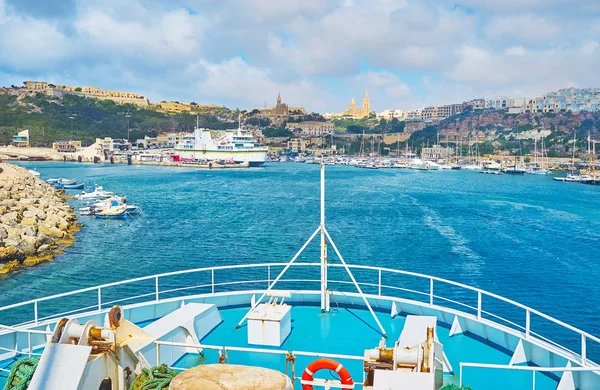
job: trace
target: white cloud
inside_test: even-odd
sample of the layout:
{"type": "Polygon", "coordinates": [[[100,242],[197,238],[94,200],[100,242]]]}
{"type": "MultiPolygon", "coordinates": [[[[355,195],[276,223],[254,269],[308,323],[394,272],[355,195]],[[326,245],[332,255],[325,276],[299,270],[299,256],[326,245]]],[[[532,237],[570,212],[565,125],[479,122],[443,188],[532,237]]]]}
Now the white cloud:
{"type": "Polygon", "coordinates": [[[505,16],[496,16],[485,26],[484,31],[487,37],[492,38],[501,38],[517,40],[520,42],[548,42],[561,35],[563,31],[563,27],[559,24],[552,22],[545,18],[533,15],[507,15],[505,16]]]}
{"type": "Polygon", "coordinates": [[[5,2],[4,0],[0,0],[0,24],[1,26],[4,22],[5,23],[7,17],[6,14],[6,7],[5,2]]]}
{"type": "Polygon", "coordinates": [[[202,95],[241,101],[245,103],[244,108],[253,108],[263,106],[265,99],[273,100],[280,92],[290,106],[297,106],[306,102],[311,102],[311,106],[306,109],[325,109],[326,103],[332,103],[326,100],[329,95],[310,82],[302,80],[296,82],[282,83],[273,80],[268,70],[253,67],[237,56],[233,59],[214,64],[201,61],[199,65],[206,69],[206,78],[197,84],[198,90],[202,95]]]}
{"type": "Polygon", "coordinates": [[[411,95],[411,90],[409,86],[398,78],[399,77],[392,73],[384,71],[378,72],[369,71],[369,72],[361,74],[356,77],[357,81],[368,89],[374,90],[375,89],[381,89],[384,93],[386,97],[396,100],[401,99],[405,99],[411,95]]]}
{"type": "Polygon", "coordinates": [[[77,32],[83,40],[89,40],[91,44],[106,51],[113,55],[117,52],[121,55],[131,55],[174,56],[190,56],[197,52],[201,43],[203,32],[203,20],[199,17],[190,15],[187,11],[181,9],[168,12],[141,20],[120,20],[101,9],[91,9],[83,12],[75,24],[77,32]]]}
{"type": "Polygon", "coordinates": [[[527,55],[527,49],[526,49],[522,46],[514,46],[507,48],[505,51],[506,55],[513,56],[524,56],[526,53],[527,55]]]}
{"type": "Polygon", "coordinates": [[[4,53],[0,57],[0,66],[5,66],[20,71],[43,68],[49,68],[66,57],[69,52],[68,38],[58,30],[57,26],[47,21],[36,19],[14,16],[3,19],[4,21],[0,26],[0,53],[4,53]]]}
{"type": "Polygon", "coordinates": [[[591,56],[595,52],[599,45],[597,42],[593,41],[586,44],[582,47],[582,53],[586,56],[591,56]]]}
{"type": "Polygon", "coordinates": [[[530,51],[520,56],[506,56],[494,51],[472,46],[464,46],[459,53],[459,60],[452,71],[447,73],[447,77],[451,80],[468,84],[472,89],[483,91],[491,91],[495,94],[511,95],[518,90],[520,96],[533,97],[549,91],[570,86],[585,87],[600,85],[600,76],[595,69],[595,65],[600,61],[600,54],[592,42],[586,45],[578,47],[559,46],[544,50],[530,51]]]}

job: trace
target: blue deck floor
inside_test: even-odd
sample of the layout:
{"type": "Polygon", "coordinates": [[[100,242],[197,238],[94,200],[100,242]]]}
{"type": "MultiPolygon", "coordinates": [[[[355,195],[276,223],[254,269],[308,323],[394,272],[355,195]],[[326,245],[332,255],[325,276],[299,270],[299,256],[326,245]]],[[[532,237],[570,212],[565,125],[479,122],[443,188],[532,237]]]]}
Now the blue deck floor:
{"type": "MultiPolygon", "coordinates": [[[[377,347],[381,336],[373,320],[368,311],[351,308],[341,308],[329,314],[320,314],[320,308],[312,306],[297,306],[292,309],[292,332],[280,348],[249,345],[247,341],[247,330],[245,326],[235,331],[235,326],[248,309],[244,308],[221,310],[224,322],[201,341],[205,344],[315,352],[337,353],[346,355],[363,356],[364,350],[377,347]]],[[[444,377],[444,383],[458,383],[459,361],[470,362],[508,364],[512,356],[466,335],[460,334],[449,338],[449,328],[438,325],[437,332],[439,340],[444,346],[444,350],[456,374],[447,373],[444,377]]],[[[531,389],[532,376],[530,372],[512,372],[475,368],[465,368],[463,382],[475,390],[516,389],[531,389]]],[[[238,364],[254,365],[285,371],[285,358],[281,356],[240,352],[229,352],[229,363],[238,364]]],[[[406,318],[399,316],[391,320],[389,314],[376,313],[388,334],[387,346],[391,346],[399,337],[406,318]]],[[[187,354],[174,365],[184,369],[201,363],[218,363],[218,352],[206,350],[204,358],[194,354],[187,354]]],[[[356,382],[363,382],[363,361],[341,361],[350,371],[356,382]]],[[[557,381],[540,374],[536,374],[536,389],[556,389],[557,381]]],[[[296,361],[296,376],[300,376],[305,367],[316,358],[308,357],[298,357],[296,361]]]]}
{"type": "MultiPolygon", "coordinates": [[[[235,308],[220,310],[223,322],[200,341],[204,344],[226,346],[251,347],[289,351],[320,352],[359,356],[363,356],[365,349],[375,348],[379,343],[381,336],[373,320],[368,311],[352,308],[338,308],[327,314],[320,314],[320,308],[312,306],[297,306],[292,308],[292,332],[280,348],[250,345],[247,342],[247,329],[245,325],[235,331],[236,324],[246,312],[248,308],[235,308]]],[[[449,338],[449,328],[438,324],[437,335],[454,370],[453,374],[447,372],[444,376],[444,383],[458,384],[459,361],[467,362],[508,364],[512,356],[506,351],[502,351],[462,333],[449,338]]],[[[532,372],[511,371],[474,368],[466,368],[463,374],[463,382],[475,390],[532,389],[532,372]]],[[[229,351],[229,363],[260,366],[274,369],[285,372],[285,357],[277,355],[229,351]]],[[[391,319],[388,313],[376,313],[379,319],[388,333],[387,345],[391,346],[399,337],[404,325],[405,317],[399,316],[391,319]]],[[[206,350],[203,357],[197,354],[186,354],[173,365],[178,368],[188,368],[201,364],[218,363],[218,351],[206,350]]],[[[340,360],[349,370],[356,383],[361,383],[363,379],[363,361],[340,360]]],[[[555,390],[558,382],[538,372],[535,389],[542,390],[555,390]]],[[[300,376],[307,365],[316,358],[299,356],[295,361],[295,376],[300,376]]],[[[16,359],[0,361],[0,368],[10,368],[16,359]]],[[[0,370],[0,388],[2,388],[8,374],[0,370]]],[[[321,378],[331,378],[330,373],[322,373],[321,378]]],[[[137,325],[142,326],[147,325],[147,321],[137,325]]]]}

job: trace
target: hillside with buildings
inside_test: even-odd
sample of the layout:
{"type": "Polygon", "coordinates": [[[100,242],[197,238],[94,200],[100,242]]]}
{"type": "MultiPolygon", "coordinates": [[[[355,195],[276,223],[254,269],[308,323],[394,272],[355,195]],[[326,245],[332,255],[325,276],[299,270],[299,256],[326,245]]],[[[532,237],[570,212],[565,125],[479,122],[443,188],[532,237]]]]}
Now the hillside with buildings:
{"type": "Polygon", "coordinates": [[[142,106],[131,103],[120,103],[107,99],[92,99],[72,94],[65,94],[61,97],[39,93],[18,94],[0,94],[0,144],[10,144],[13,137],[20,131],[29,130],[29,144],[33,146],[50,146],[54,141],[67,140],[79,140],[85,145],[94,142],[97,137],[109,137],[133,140],[166,132],[192,131],[198,120],[201,126],[217,129],[235,128],[237,113],[222,107],[195,111],[173,112],[150,106],[142,106]]]}
{"type": "Polygon", "coordinates": [[[360,108],[353,99],[342,113],[309,113],[305,108],[287,105],[279,93],[274,105],[241,111],[215,105],[202,105],[194,102],[164,101],[154,103],[137,93],[105,90],[94,87],[80,87],[56,85],[45,82],[25,81],[21,87],[0,88],[0,144],[42,146],[61,145],[70,139],[83,146],[96,142],[98,138],[122,139],[134,146],[139,139],[144,147],[171,145],[169,134],[190,133],[196,125],[216,130],[238,128],[238,120],[247,129],[252,130],[258,142],[279,148],[301,151],[325,147],[352,153],[364,148],[363,133],[367,135],[366,144],[385,144],[385,153],[408,147],[417,151],[428,145],[442,145],[465,150],[475,147],[482,153],[511,154],[525,154],[532,150],[536,141],[542,142],[550,156],[567,156],[572,152],[573,132],[577,137],[579,150],[586,149],[588,135],[592,140],[600,139],[600,90],[594,88],[578,89],[574,88],[562,89],[533,99],[500,97],[492,99],[475,99],[460,103],[409,110],[391,109],[376,113],[371,110],[371,99],[366,91],[360,108]]]}

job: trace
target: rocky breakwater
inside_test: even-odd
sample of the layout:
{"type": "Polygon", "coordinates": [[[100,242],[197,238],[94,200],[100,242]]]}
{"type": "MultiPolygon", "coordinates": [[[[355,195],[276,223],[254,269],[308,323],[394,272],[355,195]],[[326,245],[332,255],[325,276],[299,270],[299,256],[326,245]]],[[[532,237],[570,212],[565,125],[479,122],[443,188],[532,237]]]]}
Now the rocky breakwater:
{"type": "Polygon", "coordinates": [[[32,176],[27,170],[6,163],[0,165],[0,232],[0,274],[7,273],[25,266],[31,266],[53,259],[56,254],[60,253],[60,248],[71,244],[74,239],[73,233],[79,230],[80,225],[73,210],[66,202],[61,193],[45,182],[32,176]]]}

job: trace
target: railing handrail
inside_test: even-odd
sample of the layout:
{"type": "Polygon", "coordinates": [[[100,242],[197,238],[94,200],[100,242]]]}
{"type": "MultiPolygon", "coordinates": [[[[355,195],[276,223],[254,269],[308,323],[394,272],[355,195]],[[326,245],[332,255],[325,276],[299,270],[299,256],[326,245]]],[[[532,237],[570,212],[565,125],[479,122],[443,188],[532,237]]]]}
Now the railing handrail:
{"type": "MultiPolygon", "coordinates": [[[[37,303],[88,292],[96,291],[100,292],[102,289],[144,281],[179,275],[190,274],[209,271],[213,273],[219,270],[254,268],[260,268],[285,267],[288,263],[279,263],[267,263],[247,264],[229,265],[206,267],[175,271],[139,277],[85,288],[30,300],[0,307],[0,312],[32,304],[37,305],[37,303]]],[[[491,297],[507,303],[543,318],[564,328],[574,332],[587,339],[600,343],[600,338],[546,314],[510,299],[501,296],[476,287],[438,277],[415,272],[394,269],[383,267],[379,267],[363,265],[347,265],[352,269],[359,269],[377,271],[410,276],[426,280],[444,283],[475,292],[479,295],[483,295],[491,297]]],[[[292,264],[293,267],[320,267],[320,263],[297,262],[292,264]]],[[[330,264],[327,266],[335,268],[342,268],[343,264],[330,264]]],[[[390,286],[381,285],[381,287],[394,287],[390,286]]],[[[156,294],[160,294],[159,289],[156,294]]]]}
{"type": "Polygon", "coordinates": [[[574,366],[552,367],[530,366],[509,365],[501,364],[480,363],[468,362],[459,362],[459,386],[463,387],[463,368],[467,367],[478,368],[508,370],[519,371],[528,371],[532,372],[532,389],[535,389],[535,374],[538,372],[600,372],[600,366],[597,365],[593,366],[574,366]]]}
{"type": "Polygon", "coordinates": [[[224,350],[238,352],[251,352],[272,354],[285,355],[289,354],[289,353],[300,356],[323,357],[351,360],[362,361],[364,360],[364,356],[360,356],[337,354],[314,352],[290,350],[289,351],[277,349],[268,349],[249,347],[225,346],[202,344],[186,343],[155,340],[153,344],[162,345],[191,348],[199,348],[213,350],[224,350]]]}
{"type": "Polygon", "coordinates": [[[600,371],[600,366],[575,366],[553,367],[531,366],[508,365],[498,364],[481,363],[465,362],[461,362],[458,364],[462,367],[487,368],[490,369],[502,369],[515,370],[543,372],[553,372],[576,371],[600,371]]]}

